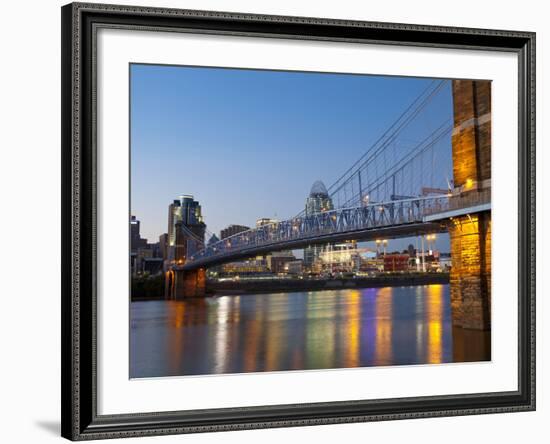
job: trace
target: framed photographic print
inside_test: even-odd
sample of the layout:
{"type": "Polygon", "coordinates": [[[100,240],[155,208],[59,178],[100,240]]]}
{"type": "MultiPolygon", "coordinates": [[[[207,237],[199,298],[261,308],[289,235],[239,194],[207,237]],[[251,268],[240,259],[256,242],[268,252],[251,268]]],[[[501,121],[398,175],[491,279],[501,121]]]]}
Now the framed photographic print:
{"type": "Polygon", "coordinates": [[[521,411],[535,409],[535,104],[534,33],[92,4],[73,3],[62,8],[62,199],[63,203],[62,386],[62,436],[74,440],[521,411]]]}

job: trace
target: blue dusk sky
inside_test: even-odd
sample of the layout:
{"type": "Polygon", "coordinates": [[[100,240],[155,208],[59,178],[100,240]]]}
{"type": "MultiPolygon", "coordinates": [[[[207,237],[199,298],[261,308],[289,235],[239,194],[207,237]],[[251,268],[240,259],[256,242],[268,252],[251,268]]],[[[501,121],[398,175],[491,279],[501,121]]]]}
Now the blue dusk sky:
{"type": "MultiPolygon", "coordinates": [[[[303,210],[312,184],[321,179],[328,188],[375,142],[413,100],[432,83],[432,79],[379,76],[168,66],[131,64],[131,211],[141,222],[141,235],[155,243],[160,234],[167,232],[168,205],[181,194],[190,194],[200,202],[208,232],[217,233],[230,224],[253,226],[259,217],[289,218],[303,210]]],[[[430,112],[423,116],[419,127],[432,128],[441,123],[441,115],[452,114],[452,100],[449,81],[430,112]]],[[[449,141],[447,160],[436,167],[442,176],[452,176],[449,141]]],[[[448,235],[441,235],[435,246],[442,251],[448,251],[448,235]]],[[[390,249],[404,249],[411,239],[390,241],[390,249]]]]}

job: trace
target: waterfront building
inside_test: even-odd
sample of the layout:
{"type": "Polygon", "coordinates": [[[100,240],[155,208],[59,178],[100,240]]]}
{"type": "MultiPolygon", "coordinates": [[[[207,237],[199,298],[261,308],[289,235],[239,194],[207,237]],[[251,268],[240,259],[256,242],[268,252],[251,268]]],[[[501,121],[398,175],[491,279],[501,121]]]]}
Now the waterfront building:
{"type": "Polygon", "coordinates": [[[159,242],[155,243],[148,243],[147,239],[141,238],[140,231],[140,222],[132,215],[130,225],[131,229],[130,233],[131,237],[130,267],[132,276],[140,275],[144,273],[155,274],[162,268],[163,256],[163,234],[159,238],[159,242]]]}
{"type": "Polygon", "coordinates": [[[156,257],[148,257],[142,259],[141,266],[141,272],[144,274],[148,274],[152,276],[162,273],[163,269],[163,262],[162,258],[156,257]]]}
{"type": "Polygon", "coordinates": [[[266,260],[268,269],[275,274],[284,273],[286,264],[296,260],[296,258],[292,252],[293,251],[286,251],[274,252],[267,256],[266,260]]]}
{"type": "Polygon", "coordinates": [[[396,253],[398,254],[388,254],[384,255],[383,259],[384,265],[384,272],[403,272],[408,271],[409,267],[409,254],[402,254],[396,253]]]}
{"type": "Polygon", "coordinates": [[[146,239],[142,238],[140,232],[140,222],[136,217],[132,215],[130,221],[130,264],[131,274],[134,276],[141,272],[143,257],[153,257],[154,248],[152,247],[156,244],[148,244],[146,239]]]}
{"type": "Polygon", "coordinates": [[[169,247],[174,247],[175,244],[176,230],[175,231],[176,222],[181,219],[181,214],[180,209],[181,205],[179,200],[175,199],[169,206],[168,223],[168,237],[169,247]]]}
{"type": "Polygon", "coordinates": [[[145,247],[146,248],[152,251],[152,257],[157,258],[161,258],[162,256],[162,254],[160,242],[155,242],[157,243],[147,243],[145,247]]]}
{"type": "Polygon", "coordinates": [[[153,257],[153,249],[145,245],[144,247],[140,247],[131,254],[131,272],[133,276],[139,275],[143,273],[143,265],[145,260],[153,257]]]}
{"type": "Polygon", "coordinates": [[[303,260],[299,259],[300,260],[296,260],[290,261],[285,263],[284,270],[287,274],[292,275],[298,275],[298,276],[302,275],[303,271],[303,260]]]}
{"type": "Polygon", "coordinates": [[[252,275],[265,274],[269,271],[267,268],[265,261],[256,259],[251,259],[247,260],[229,263],[221,265],[221,273],[226,275],[245,276],[252,275]]]}
{"type": "Polygon", "coordinates": [[[147,244],[147,239],[141,238],[140,231],[140,221],[132,214],[130,222],[130,238],[131,248],[130,248],[132,252],[136,252],[140,248],[144,248],[147,244]]]}
{"type": "Polygon", "coordinates": [[[175,199],[169,206],[168,223],[168,255],[171,260],[175,258],[176,234],[178,223],[180,223],[180,229],[184,230],[184,236],[187,240],[186,245],[186,250],[187,256],[191,255],[203,246],[206,227],[203,221],[201,207],[198,201],[195,201],[193,195],[181,195],[179,199],[175,199]]]}
{"type": "Polygon", "coordinates": [[[168,257],[168,245],[169,247],[168,239],[168,235],[169,234],[165,233],[159,236],[159,245],[160,257],[165,261],[168,257]]]}
{"type": "Polygon", "coordinates": [[[202,214],[201,207],[198,201],[195,201],[193,195],[182,195],[179,199],[175,199],[172,204],[169,205],[168,230],[169,245],[174,247],[175,243],[176,232],[175,231],[176,223],[181,221],[187,227],[204,224],[202,214]]]}
{"type": "Polygon", "coordinates": [[[242,225],[232,224],[227,227],[221,230],[220,233],[220,237],[222,240],[239,233],[242,232],[250,230],[250,227],[242,225]]]}
{"type": "Polygon", "coordinates": [[[357,249],[357,245],[356,241],[347,241],[335,244],[328,244],[321,253],[320,251],[319,258],[322,264],[322,270],[329,272],[352,272],[358,270],[361,264],[361,260],[360,255],[357,249]]]}
{"type": "MultiPolygon", "coordinates": [[[[329,211],[334,209],[333,203],[323,182],[318,179],[312,186],[310,193],[306,200],[305,209],[305,217],[324,212],[329,211]]],[[[328,246],[318,245],[312,245],[304,248],[304,266],[308,268],[314,268],[315,262],[317,262],[322,252],[328,248],[328,246]]]]}

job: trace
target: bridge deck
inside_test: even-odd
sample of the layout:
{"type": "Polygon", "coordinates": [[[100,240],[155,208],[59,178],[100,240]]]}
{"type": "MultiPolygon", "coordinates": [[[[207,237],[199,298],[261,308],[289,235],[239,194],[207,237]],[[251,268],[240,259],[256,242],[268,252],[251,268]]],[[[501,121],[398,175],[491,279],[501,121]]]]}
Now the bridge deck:
{"type": "Polygon", "coordinates": [[[399,238],[425,234],[446,232],[446,225],[438,222],[420,222],[400,225],[382,227],[375,229],[367,229],[350,231],[338,233],[330,233],[310,238],[293,239],[285,242],[277,242],[267,243],[261,246],[254,246],[233,251],[229,251],[223,254],[196,259],[178,267],[179,269],[188,270],[193,270],[199,268],[206,268],[225,263],[277,251],[305,248],[306,247],[312,245],[340,242],[351,240],[362,241],[369,241],[381,238],[399,238]]]}
{"type": "Polygon", "coordinates": [[[490,191],[470,194],[466,197],[454,196],[427,196],[387,202],[375,203],[358,207],[338,209],[310,215],[302,216],[245,231],[208,246],[190,257],[185,265],[177,266],[178,269],[190,270],[212,266],[275,251],[304,248],[310,245],[340,242],[348,240],[367,241],[379,238],[397,238],[446,231],[444,220],[457,215],[490,210],[490,191]]]}

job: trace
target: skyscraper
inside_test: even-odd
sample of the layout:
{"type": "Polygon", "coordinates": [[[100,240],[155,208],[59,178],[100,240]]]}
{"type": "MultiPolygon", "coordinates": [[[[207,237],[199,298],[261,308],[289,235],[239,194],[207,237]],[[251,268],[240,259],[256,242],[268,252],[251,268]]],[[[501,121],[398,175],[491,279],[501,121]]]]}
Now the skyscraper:
{"type": "Polygon", "coordinates": [[[181,204],[179,200],[174,200],[172,204],[169,205],[168,224],[168,243],[169,247],[173,247],[175,244],[175,226],[178,221],[181,220],[181,204]]]}
{"type": "Polygon", "coordinates": [[[250,227],[241,225],[233,224],[230,225],[220,231],[220,237],[222,240],[239,233],[242,232],[250,230],[250,227]]]}
{"type": "Polygon", "coordinates": [[[201,246],[197,245],[201,242],[204,243],[204,238],[206,226],[203,221],[201,207],[198,201],[195,201],[193,195],[183,195],[178,199],[174,200],[169,206],[168,225],[168,233],[169,255],[172,260],[174,256],[174,248],[176,244],[176,232],[178,223],[181,222],[181,227],[187,232],[186,236],[188,239],[186,250],[187,256],[192,254],[201,246]]]}
{"type": "Polygon", "coordinates": [[[256,228],[258,228],[262,226],[273,224],[278,222],[278,220],[273,218],[260,218],[256,220],[256,228]]]}
{"type": "Polygon", "coordinates": [[[160,258],[161,256],[164,261],[168,258],[168,245],[169,247],[168,240],[168,235],[167,233],[163,233],[163,234],[159,236],[159,242],[160,258]]]}
{"type": "Polygon", "coordinates": [[[318,179],[312,186],[309,196],[306,200],[306,204],[305,208],[306,216],[316,214],[334,209],[333,203],[323,182],[318,179]]]}
{"type": "MultiPolygon", "coordinates": [[[[306,217],[334,209],[333,203],[323,182],[318,179],[312,186],[310,193],[306,200],[305,209],[305,213],[306,217]]],[[[307,267],[311,267],[317,258],[318,259],[321,253],[326,247],[322,245],[312,245],[304,248],[304,265],[307,267]]]]}
{"type": "Polygon", "coordinates": [[[147,239],[141,238],[140,231],[140,221],[132,214],[130,222],[130,235],[131,251],[135,252],[140,248],[144,248],[147,244],[147,239]]]}

